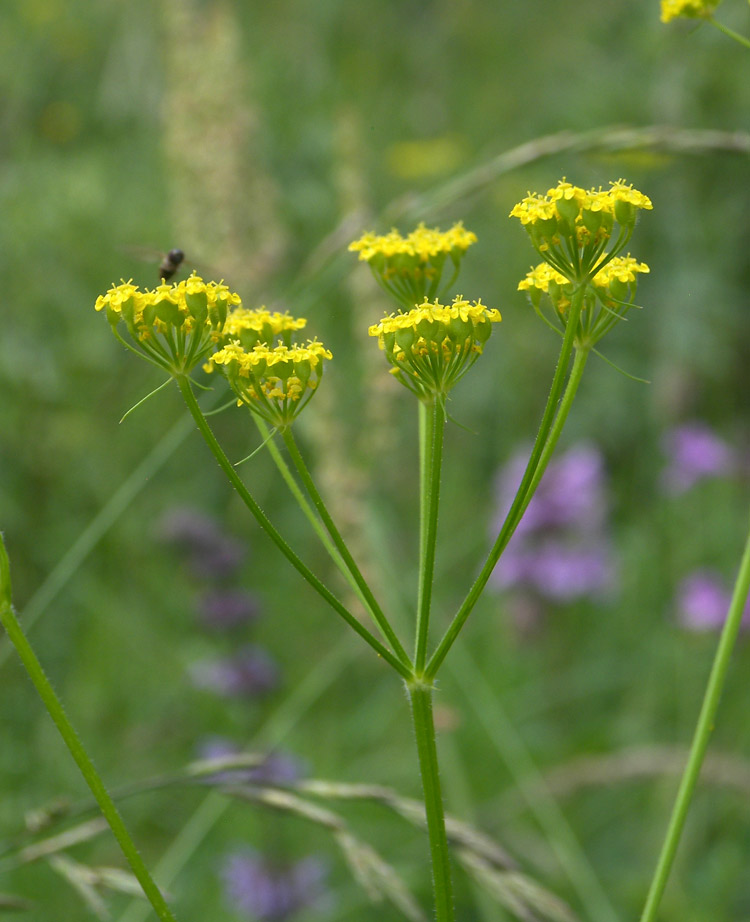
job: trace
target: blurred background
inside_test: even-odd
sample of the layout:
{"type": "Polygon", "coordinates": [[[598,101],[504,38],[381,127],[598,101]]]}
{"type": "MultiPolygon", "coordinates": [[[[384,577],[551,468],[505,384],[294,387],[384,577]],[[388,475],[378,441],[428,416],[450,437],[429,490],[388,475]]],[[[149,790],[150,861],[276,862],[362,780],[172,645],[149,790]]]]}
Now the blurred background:
{"type": "MultiPolygon", "coordinates": [[[[11,557],[16,605],[70,715],[111,787],[174,773],[199,756],[245,750],[268,755],[253,780],[371,783],[420,796],[406,701],[398,682],[287,567],[251,521],[185,416],[176,389],[165,389],[118,426],[124,412],[162,381],[158,372],[121,349],[92,305],[119,278],[155,285],[160,251],[179,246],[206,278],[223,277],[248,305],[291,310],[335,352],[322,387],[299,425],[300,441],[341,526],[406,637],[416,588],[416,407],[391,377],[366,328],[392,307],[345,246],[364,231],[463,222],[477,234],[456,291],[500,309],[504,317],[477,366],[454,392],[447,436],[435,613],[435,636],[462,599],[488,548],[518,465],[535,434],[559,345],[515,288],[536,257],[509,210],[529,189],[543,192],[563,176],[584,187],[624,177],[654,201],[633,235],[632,253],[652,267],[639,286],[637,310],[600,344],[605,356],[645,385],[592,357],[558,453],[533,508],[441,675],[438,709],[447,808],[500,843],[540,890],[513,914],[513,880],[456,867],[460,919],[634,919],[641,909],[710,666],[747,525],[750,366],[747,52],[707,26],[659,23],[657,0],[501,3],[385,0],[377,5],[298,0],[244,4],[203,0],[7,0],[0,10],[0,522],[11,557]]],[[[329,830],[281,810],[219,796],[205,784],[174,786],[123,801],[123,811],[150,866],[159,867],[180,919],[400,919],[405,909],[370,903],[329,830]]],[[[17,850],[76,825],[55,823],[53,804],[85,801],[85,788],[5,639],[0,642],[0,892],[27,901],[22,919],[147,919],[147,908],[85,872],[122,861],[106,832],[52,856],[17,850]]],[[[750,921],[750,723],[747,719],[748,642],[740,641],[709,758],[660,917],[666,922],[750,921]]],[[[393,864],[423,907],[430,905],[425,836],[381,803],[327,802],[353,833],[393,864]]],[[[257,499],[290,541],[339,593],[346,594],[264,451],[240,468],[257,499]]],[[[261,442],[248,416],[232,408],[214,420],[230,458],[243,458],[261,442]]],[[[748,4],[729,0],[718,11],[728,25],[748,33],[748,4]]]]}

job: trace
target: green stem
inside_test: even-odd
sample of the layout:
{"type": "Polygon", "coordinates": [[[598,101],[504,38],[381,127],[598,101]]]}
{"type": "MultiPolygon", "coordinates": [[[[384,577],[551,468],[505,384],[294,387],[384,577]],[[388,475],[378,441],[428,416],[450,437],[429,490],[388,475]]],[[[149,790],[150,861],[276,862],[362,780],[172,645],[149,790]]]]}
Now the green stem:
{"type": "Polygon", "coordinates": [[[445,421],[444,408],[440,400],[435,399],[426,416],[424,432],[420,431],[420,440],[424,446],[420,463],[420,553],[419,586],[416,631],[416,647],[414,667],[417,675],[421,674],[425,666],[434,573],[443,440],[445,421]]]}
{"type": "Polygon", "coordinates": [[[432,417],[429,411],[429,407],[422,400],[418,400],[419,479],[420,486],[419,503],[419,557],[420,563],[424,556],[424,544],[426,536],[426,498],[425,491],[420,488],[427,482],[427,474],[425,466],[427,462],[428,446],[432,439],[432,417]]]}
{"type": "Polygon", "coordinates": [[[307,498],[290,470],[273,438],[266,422],[256,414],[251,414],[256,425],[264,440],[263,444],[268,450],[278,470],[308,521],[339,571],[344,577],[352,590],[366,607],[365,602],[360,590],[339,553],[307,498]]]}
{"type": "Polygon", "coordinates": [[[370,613],[397,656],[407,669],[411,670],[412,664],[405,650],[353,558],[347,546],[330,515],[299,450],[291,430],[287,428],[281,433],[290,456],[315,507],[337,550],[353,578],[370,613]]]}
{"type": "Polygon", "coordinates": [[[313,588],[376,652],[404,678],[408,680],[412,674],[384,645],[380,643],[310,570],[295,553],[272,524],[252,497],[233,466],[224,453],[214,435],[197,402],[188,378],[184,376],[175,378],[188,408],[211,452],[246,506],[258,523],[293,566],[313,588]]]}
{"type": "MultiPolygon", "coordinates": [[[[560,431],[575,393],[575,387],[565,405],[565,416],[557,412],[574,344],[586,286],[582,285],[573,295],[558,362],[539,430],[521,483],[498,536],[482,569],[431,658],[425,671],[425,678],[430,679],[434,677],[478,600],[498,561],[514,532],[531,496],[530,487],[538,482],[537,472],[550,433],[558,416],[560,431]]],[[[584,349],[577,353],[577,359],[584,355],[581,363],[585,364],[584,349]]],[[[575,386],[576,388],[583,369],[581,364],[575,386]]]]}
{"type": "Polygon", "coordinates": [[[0,619],[44,705],[57,728],[97,802],[144,893],[162,922],[175,922],[175,918],[149,873],[113,801],[107,791],[101,778],[65,712],[14,613],[11,602],[11,585],[8,559],[4,544],[0,535],[0,619]]]}
{"type": "Polygon", "coordinates": [[[678,791],[665,838],[651,884],[640,922],[653,922],[655,918],[671,870],[702,764],[714,726],[715,717],[727,675],[730,660],[741,625],[745,605],[750,589],[750,532],[748,534],[726,621],[718,645],[699,716],[686,766],[678,791]]]}
{"type": "Polygon", "coordinates": [[[711,17],[709,17],[708,21],[721,32],[733,39],[745,47],[750,49],[750,39],[738,33],[711,17]]]}
{"type": "Polygon", "coordinates": [[[292,494],[336,567],[351,589],[367,611],[368,605],[358,585],[304,492],[299,485],[273,439],[267,440],[270,432],[266,423],[254,413],[253,418],[261,434],[264,438],[264,444],[268,449],[277,468],[292,494]]]}
{"type": "Polygon", "coordinates": [[[432,707],[432,687],[415,683],[407,685],[410,698],[424,797],[432,869],[435,918],[436,922],[454,922],[454,912],[451,871],[439,774],[432,707]]]}
{"type": "MultiPolygon", "coordinates": [[[[543,450],[518,515],[515,528],[525,512],[544,474],[561,434],[568,416],[580,382],[591,348],[577,348],[568,382],[560,404],[559,410],[549,434],[543,450]]],[[[512,536],[512,531],[501,550],[502,552],[512,536]]]]}

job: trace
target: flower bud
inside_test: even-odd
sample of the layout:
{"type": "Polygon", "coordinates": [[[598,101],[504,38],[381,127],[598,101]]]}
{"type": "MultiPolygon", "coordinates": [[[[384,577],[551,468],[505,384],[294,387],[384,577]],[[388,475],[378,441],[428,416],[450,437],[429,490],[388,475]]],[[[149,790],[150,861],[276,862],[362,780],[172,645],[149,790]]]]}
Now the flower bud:
{"type": "Polygon", "coordinates": [[[193,318],[199,322],[204,322],[208,316],[208,298],[205,289],[196,291],[187,290],[185,294],[185,299],[188,311],[193,318]]]}

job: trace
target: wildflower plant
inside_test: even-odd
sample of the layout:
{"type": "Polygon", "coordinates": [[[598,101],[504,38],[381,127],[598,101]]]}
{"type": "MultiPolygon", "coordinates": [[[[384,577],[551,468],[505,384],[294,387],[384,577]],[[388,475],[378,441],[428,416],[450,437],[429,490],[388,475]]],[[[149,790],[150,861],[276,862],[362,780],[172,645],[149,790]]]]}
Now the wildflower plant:
{"type": "MultiPolygon", "coordinates": [[[[543,195],[529,193],[510,213],[519,220],[541,262],[521,284],[537,311],[562,334],[560,352],[538,432],[516,492],[481,569],[457,610],[440,624],[441,636],[435,641],[433,594],[447,397],[484,351],[500,313],[478,299],[446,298],[475,235],[457,223],[447,233],[421,225],[405,237],[395,230],[383,236],[366,234],[350,246],[368,266],[398,308],[370,328],[398,381],[415,397],[419,423],[419,564],[411,649],[375,596],[331,516],[293,436],[294,423],[320,385],[331,352],[316,338],[296,339],[307,320],[262,308],[248,310],[227,286],[192,276],[183,282],[143,292],[130,282],[114,286],[96,301],[95,308],[105,314],[118,341],[171,375],[211,453],[251,514],[296,571],[404,682],[410,700],[429,841],[436,922],[455,920],[451,869],[432,709],[436,678],[516,529],[550,461],[577,392],[588,356],[596,344],[634,306],[637,278],[649,269],[625,252],[641,212],[653,208],[648,197],[620,179],[605,189],[582,189],[563,180],[543,195]],[[279,470],[328,553],[369,616],[369,625],[352,612],[295,552],[260,507],[217,440],[195,394],[191,373],[200,365],[214,373],[213,382],[225,379],[241,412],[255,420],[279,470]],[[276,433],[283,439],[295,475],[273,442],[276,433]]],[[[140,883],[162,922],[176,919],[157,888],[31,650],[12,611],[8,562],[0,541],[0,617],[95,795],[140,883]]],[[[705,746],[750,581],[750,541],[738,581],[690,764],[691,779],[678,798],[678,817],[671,826],[670,848],[674,848],[705,746]]],[[[645,921],[650,922],[669,869],[669,855],[659,864],[645,921]]],[[[249,669],[246,661],[224,682],[223,689],[244,682],[249,669]]],[[[195,677],[202,683],[219,681],[213,671],[195,677]]]]}

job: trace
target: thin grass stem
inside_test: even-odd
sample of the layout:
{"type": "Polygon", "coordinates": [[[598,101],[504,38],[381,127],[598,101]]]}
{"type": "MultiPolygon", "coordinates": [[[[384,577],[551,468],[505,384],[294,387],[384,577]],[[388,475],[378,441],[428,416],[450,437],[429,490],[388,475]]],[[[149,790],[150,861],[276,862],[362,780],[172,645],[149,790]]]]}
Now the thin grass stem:
{"type": "Polygon", "coordinates": [[[131,837],[117,808],[65,711],[31,646],[12,608],[9,563],[4,543],[0,535],[0,621],[5,629],[42,701],[98,804],[139,884],[161,922],[177,922],[161,892],[152,878],[131,837]]]}
{"type": "Polygon", "coordinates": [[[746,602],[750,588],[750,531],[746,541],[727,616],[720,638],[704,696],[687,762],[678,791],[663,845],[657,863],[640,922],[654,922],[670,873],[685,824],[689,808],[700,773],[701,767],[714,727],[715,718],[728,673],[730,660],[742,622],[746,602]]]}

